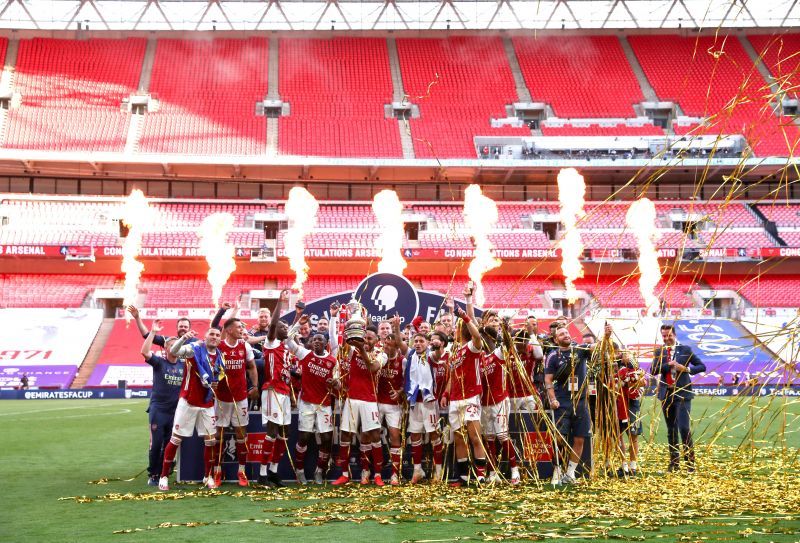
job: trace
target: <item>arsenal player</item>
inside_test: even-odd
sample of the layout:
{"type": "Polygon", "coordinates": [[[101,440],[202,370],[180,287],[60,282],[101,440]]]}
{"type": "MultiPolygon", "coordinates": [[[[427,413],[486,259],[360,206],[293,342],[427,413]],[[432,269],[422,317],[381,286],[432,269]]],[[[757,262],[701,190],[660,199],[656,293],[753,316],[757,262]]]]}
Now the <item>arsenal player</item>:
{"type": "Polygon", "coordinates": [[[462,323],[461,338],[464,343],[451,357],[450,379],[447,393],[439,401],[443,408],[449,404],[449,420],[451,428],[454,433],[456,462],[456,473],[459,479],[454,485],[463,485],[469,481],[469,472],[470,445],[472,445],[475,470],[478,482],[484,482],[486,469],[486,454],[481,438],[481,369],[482,337],[477,327],[472,304],[472,289],[469,285],[463,290],[468,312],[459,311],[462,323]]]}
{"type": "Polygon", "coordinates": [[[445,332],[438,332],[434,331],[431,335],[429,343],[430,350],[429,359],[433,367],[436,387],[435,395],[437,402],[447,393],[449,382],[449,361],[450,353],[447,349],[449,341],[449,338],[445,332]]]}
{"type": "Polygon", "coordinates": [[[217,348],[221,339],[221,331],[217,328],[209,328],[203,342],[197,341],[184,345],[188,340],[194,340],[195,332],[191,330],[182,335],[171,347],[170,353],[177,358],[184,358],[185,367],[179,402],[175,412],[172,436],[165,449],[164,459],[158,488],[163,491],[169,490],[168,477],[178,449],[183,438],[191,436],[195,430],[205,443],[204,454],[205,473],[204,482],[210,489],[217,488],[211,472],[216,441],[215,433],[216,417],[214,410],[214,394],[220,374],[225,370],[217,348]]]}
{"type": "Polygon", "coordinates": [[[238,318],[230,318],[225,321],[223,329],[224,339],[219,343],[218,351],[222,353],[225,364],[225,379],[220,382],[216,392],[217,439],[219,450],[216,455],[214,470],[215,484],[219,486],[222,475],[219,461],[225,428],[232,426],[234,431],[238,464],[238,480],[240,486],[249,486],[246,474],[247,449],[246,438],[249,419],[248,412],[248,399],[258,399],[258,376],[252,346],[243,339],[244,325],[238,318]],[[248,378],[251,384],[248,389],[248,378]]]}
{"type": "MultiPolygon", "coordinates": [[[[419,331],[413,338],[414,349],[407,357],[407,368],[404,387],[406,399],[409,405],[409,428],[414,470],[411,482],[416,485],[426,477],[422,467],[422,450],[423,434],[427,434],[433,450],[434,480],[441,480],[443,457],[441,434],[439,427],[439,411],[436,394],[437,390],[436,373],[427,336],[419,331]]],[[[437,347],[439,357],[441,357],[441,342],[437,347]]]]}
{"type": "Polygon", "coordinates": [[[401,421],[403,413],[403,395],[404,375],[406,364],[406,355],[409,351],[408,346],[401,335],[399,314],[389,320],[393,331],[383,339],[383,348],[387,361],[378,373],[377,390],[378,406],[382,424],[385,420],[388,433],[392,471],[390,482],[392,486],[399,485],[401,454],[401,421]]]}
{"type": "MultiPolygon", "coordinates": [[[[515,485],[520,483],[520,476],[517,464],[516,454],[513,444],[509,438],[509,423],[510,403],[505,379],[506,367],[506,361],[501,342],[497,342],[498,347],[490,353],[484,353],[482,362],[481,428],[486,441],[489,458],[489,483],[495,483],[501,481],[496,469],[498,461],[497,450],[498,441],[502,448],[502,452],[508,460],[511,468],[511,483],[515,485]]],[[[492,329],[486,329],[487,335],[491,336],[492,329]]]]}
{"type": "Polygon", "coordinates": [[[278,466],[286,450],[286,443],[291,418],[290,377],[286,346],[284,342],[288,337],[289,328],[287,324],[280,320],[280,314],[289,297],[289,291],[284,289],[281,293],[275,309],[272,314],[267,336],[263,346],[263,351],[265,362],[265,381],[262,388],[261,400],[262,412],[262,422],[266,429],[266,436],[262,446],[262,457],[259,475],[259,484],[270,483],[278,488],[283,486],[278,473],[278,466]]]}
{"type": "MultiPolygon", "coordinates": [[[[326,350],[327,338],[321,333],[317,332],[311,336],[310,344],[311,350],[294,341],[291,336],[285,342],[289,352],[297,358],[296,370],[301,379],[299,396],[297,401],[298,417],[298,438],[295,450],[295,466],[298,484],[307,484],[304,467],[308,441],[314,438],[314,431],[319,434],[321,443],[314,478],[316,484],[322,484],[329,464],[333,430],[333,418],[331,384],[338,371],[338,364],[336,358],[326,350]]],[[[300,322],[308,318],[304,316],[300,322]]]]}
{"type": "Polygon", "coordinates": [[[532,337],[527,329],[515,331],[513,339],[516,356],[508,363],[508,372],[509,396],[511,404],[511,412],[527,411],[531,413],[537,409],[537,398],[538,394],[535,371],[537,366],[541,364],[543,356],[542,348],[535,333],[532,337]]]}
{"type": "MultiPolygon", "coordinates": [[[[342,360],[342,376],[333,382],[340,389],[343,383],[347,383],[347,397],[343,405],[341,415],[341,432],[339,453],[336,464],[342,471],[341,476],[331,484],[338,485],[346,484],[351,480],[348,468],[352,435],[360,430],[362,434],[362,447],[370,446],[374,471],[374,481],[377,486],[384,486],[381,474],[383,463],[383,455],[380,426],[380,415],[377,402],[375,376],[386,361],[386,354],[374,351],[378,340],[377,329],[373,326],[367,326],[363,341],[354,341],[353,345],[348,344],[342,347],[345,351],[342,360]]],[[[334,354],[339,350],[337,336],[338,322],[336,318],[330,328],[334,354]]]]}

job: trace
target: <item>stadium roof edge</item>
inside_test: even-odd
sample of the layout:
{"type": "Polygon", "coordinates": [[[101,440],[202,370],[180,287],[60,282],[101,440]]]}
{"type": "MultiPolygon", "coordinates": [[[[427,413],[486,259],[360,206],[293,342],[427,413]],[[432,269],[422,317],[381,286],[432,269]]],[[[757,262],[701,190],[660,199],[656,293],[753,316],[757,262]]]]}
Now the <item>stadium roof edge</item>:
{"type": "Polygon", "coordinates": [[[0,174],[14,176],[96,177],[109,179],[192,180],[228,180],[260,182],[279,181],[316,181],[417,183],[422,180],[515,184],[522,183],[537,184],[550,182],[560,168],[574,167],[611,180],[627,180],[644,172],[661,171],[660,176],[683,176],[688,172],[706,171],[710,175],[733,175],[742,180],[758,179],[798,165],[800,158],[716,158],[618,159],[564,160],[466,159],[426,160],[281,156],[190,156],[184,155],[68,152],[0,149],[0,174]]]}
{"type": "Polygon", "coordinates": [[[790,28],[800,26],[800,5],[796,2],[769,1],[749,2],[733,2],[728,0],[385,0],[45,0],[34,2],[3,0],[0,4],[0,22],[5,28],[45,30],[95,30],[258,31],[285,30],[289,31],[440,30],[550,30],[651,29],[790,28]]]}

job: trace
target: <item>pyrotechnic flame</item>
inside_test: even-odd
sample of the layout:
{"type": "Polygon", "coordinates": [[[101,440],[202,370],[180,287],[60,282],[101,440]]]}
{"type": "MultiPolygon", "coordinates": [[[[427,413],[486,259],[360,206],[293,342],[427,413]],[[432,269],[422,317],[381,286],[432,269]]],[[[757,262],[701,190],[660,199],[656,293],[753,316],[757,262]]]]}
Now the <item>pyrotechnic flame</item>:
{"type": "Polygon", "coordinates": [[[479,185],[473,184],[466,188],[463,214],[466,225],[474,241],[475,249],[474,257],[469,266],[468,275],[475,285],[475,305],[482,306],[485,302],[485,298],[482,283],[482,278],[485,273],[500,266],[502,261],[494,256],[493,252],[494,246],[487,236],[498,220],[498,211],[496,203],[491,199],[483,194],[479,185]]]}
{"type": "Polygon", "coordinates": [[[208,280],[212,287],[212,301],[215,307],[218,307],[223,288],[230,276],[236,268],[234,245],[227,241],[227,234],[232,230],[234,223],[234,216],[229,213],[216,213],[206,217],[200,226],[199,235],[200,241],[199,246],[200,254],[205,257],[209,265],[208,280]]]}
{"type": "Polygon", "coordinates": [[[305,237],[311,233],[316,225],[319,205],[314,196],[303,187],[295,187],[290,190],[289,198],[285,207],[285,211],[288,218],[288,229],[284,238],[284,250],[289,260],[290,268],[297,274],[292,288],[299,292],[300,300],[303,296],[303,285],[308,276],[308,266],[305,259],[305,237]]]}
{"type": "Polygon", "coordinates": [[[644,299],[648,314],[658,309],[659,301],[654,292],[661,278],[661,272],[658,261],[658,257],[655,245],[660,235],[656,226],[656,211],[654,203],[647,198],[641,198],[630,205],[626,215],[626,221],[628,226],[633,232],[637,239],[639,256],[638,257],[638,264],[640,272],[639,287],[641,294],[644,299]]]}
{"type": "Polygon", "coordinates": [[[377,220],[382,230],[382,234],[376,239],[376,252],[382,256],[378,266],[378,273],[393,273],[401,276],[407,265],[402,255],[402,247],[405,237],[402,216],[403,207],[395,191],[386,189],[381,191],[374,196],[372,207],[377,220]]]}
{"type": "Polygon", "coordinates": [[[574,284],[575,280],[584,276],[583,269],[580,259],[584,249],[579,233],[576,227],[577,220],[585,215],[584,208],[585,187],[584,178],[574,168],[567,168],[560,171],[557,178],[560,204],[560,219],[564,229],[564,234],[560,242],[562,258],[562,271],[565,278],[566,294],[570,304],[577,300],[577,291],[574,284]]]}
{"type": "MultiPolygon", "coordinates": [[[[122,250],[123,261],[120,269],[125,275],[123,290],[123,307],[135,304],[138,293],[138,285],[140,277],[144,269],[144,265],[135,258],[139,255],[144,230],[151,224],[150,217],[151,211],[143,192],[138,189],[134,189],[126,200],[123,210],[122,221],[124,225],[128,227],[128,234],[123,243],[122,250]]],[[[130,322],[131,316],[126,310],[125,315],[126,321],[130,322]]]]}

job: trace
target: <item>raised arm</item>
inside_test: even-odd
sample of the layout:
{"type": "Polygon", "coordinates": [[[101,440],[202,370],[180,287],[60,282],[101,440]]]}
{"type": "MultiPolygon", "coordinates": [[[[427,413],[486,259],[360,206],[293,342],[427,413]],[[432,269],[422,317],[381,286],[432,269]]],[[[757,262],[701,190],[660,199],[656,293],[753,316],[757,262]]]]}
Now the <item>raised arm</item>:
{"type": "Polygon", "coordinates": [[[330,353],[336,356],[339,350],[338,337],[338,319],[339,305],[334,302],[330,305],[329,332],[330,353]]]}
{"type": "Polygon", "coordinates": [[[177,358],[184,358],[192,354],[193,350],[191,345],[185,345],[186,341],[195,337],[197,333],[193,330],[191,330],[177,339],[170,349],[170,353],[177,358]]]}
{"type": "Polygon", "coordinates": [[[149,364],[153,354],[152,352],[153,340],[156,334],[161,331],[162,327],[160,320],[154,321],[150,330],[146,337],[144,342],[141,348],[141,354],[149,364]]]}
{"type": "Polygon", "coordinates": [[[280,314],[284,305],[288,301],[289,295],[289,291],[284,289],[281,293],[276,306],[272,314],[267,336],[270,342],[275,341],[277,334],[277,326],[280,319],[280,314]]]}
{"type": "Polygon", "coordinates": [[[295,316],[293,321],[293,325],[299,324],[305,308],[305,303],[299,300],[295,305],[295,316]]]}
{"type": "Polygon", "coordinates": [[[397,313],[390,320],[392,326],[392,330],[395,337],[398,348],[404,357],[407,355],[409,348],[407,343],[404,337],[401,332],[400,325],[400,317],[397,313]]]}
{"type": "Polygon", "coordinates": [[[288,337],[284,342],[290,353],[300,360],[310,353],[311,351],[295,341],[294,337],[299,329],[300,325],[308,321],[308,316],[304,316],[289,329],[288,337]]]}
{"type": "MultiPolygon", "coordinates": [[[[212,328],[220,328],[220,324],[225,313],[232,307],[230,303],[224,302],[220,307],[212,320],[211,325],[212,328]]],[[[236,314],[232,314],[229,318],[233,318],[236,314]]]]}
{"type": "Polygon", "coordinates": [[[465,312],[459,308],[459,316],[465,324],[469,330],[473,345],[476,349],[480,349],[482,344],[482,338],[475,322],[474,308],[472,302],[472,287],[466,286],[463,292],[466,304],[466,312],[465,312]]]}

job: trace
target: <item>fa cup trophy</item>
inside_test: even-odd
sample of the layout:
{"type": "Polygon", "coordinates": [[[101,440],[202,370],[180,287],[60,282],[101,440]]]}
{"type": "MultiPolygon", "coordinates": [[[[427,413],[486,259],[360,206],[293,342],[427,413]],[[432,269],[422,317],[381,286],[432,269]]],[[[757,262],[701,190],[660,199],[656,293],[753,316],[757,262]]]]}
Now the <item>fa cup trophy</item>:
{"type": "Polygon", "coordinates": [[[353,345],[364,342],[366,330],[368,314],[366,308],[353,298],[346,306],[347,320],[345,325],[344,332],[345,341],[349,344],[353,345]]]}

